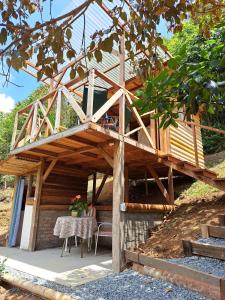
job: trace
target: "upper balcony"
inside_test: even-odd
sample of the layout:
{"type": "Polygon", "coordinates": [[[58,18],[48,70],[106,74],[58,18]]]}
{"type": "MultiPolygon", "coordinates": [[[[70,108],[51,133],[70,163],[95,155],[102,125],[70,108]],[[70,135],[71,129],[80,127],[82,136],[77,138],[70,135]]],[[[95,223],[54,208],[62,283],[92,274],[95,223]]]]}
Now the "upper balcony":
{"type": "MultiPolygon", "coordinates": [[[[170,154],[204,168],[204,161],[200,128],[180,121],[178,128],[171,127],[164,130],[159,128],[159,120],[150,119],[151,112],[141,114],[135,106],[135,101],[140,100],[132,92],[142,85],[135,78],[127,81],[125,86],[121,86],[104,73],[92,68],[91,70],[85,74],[85,78],[78,78],[63,86],[56,87],[45,96],[19,111],[16,116],[10,155],[16,155],[27,160],[36,161],[44,158],[50,161],[59,160],[68,165],[87,164],[93,169],[99,168],[103,172],[107,172],[107,164],[112,164],[113,151],[111,147],[115,141],[124,140],[125,144],[125,156],[127,160],[137,166],[152,158],[154,160],[159,156],[170,154]],[[106,161],[106,165],[99,162],[103,157],[106,161]]],[[[139,172],[134,168],[134,173],[139,172]]]]}

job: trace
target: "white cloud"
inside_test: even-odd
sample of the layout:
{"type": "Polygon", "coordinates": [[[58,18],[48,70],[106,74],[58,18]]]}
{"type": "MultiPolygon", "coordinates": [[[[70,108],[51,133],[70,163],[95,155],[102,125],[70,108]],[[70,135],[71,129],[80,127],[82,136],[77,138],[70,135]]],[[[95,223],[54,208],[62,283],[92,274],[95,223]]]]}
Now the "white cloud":
{"type": "Polygon", "coordinates": [[[15,104],[15,100],[11,97],[6,95],[7,94],[1,93],[0,94],[0,112],[8,113],[9,112],[14,108],[15,104]]]}

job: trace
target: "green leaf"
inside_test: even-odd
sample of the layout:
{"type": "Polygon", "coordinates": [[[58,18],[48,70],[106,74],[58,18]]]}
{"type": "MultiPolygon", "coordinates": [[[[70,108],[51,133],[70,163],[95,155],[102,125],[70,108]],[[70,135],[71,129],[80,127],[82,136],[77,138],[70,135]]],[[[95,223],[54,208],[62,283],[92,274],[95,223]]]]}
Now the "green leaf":
{"type": "Polygon", "coordinates": [[[83,67],[79,66],[77,67],[77,71],[81,79],[84,79],[85,75],[85,71],[84,71],[83,67]]]}
{"type": "Polygon", "coordinates": [[[66,36],[69,41],[72,37],[72,32],[70,28],[67,28],[66,32],[66,36]]]}
{"type": "Polygon", "coordinates": [[[94,53],[97,63],[98,61],[98,63],[102,61],[102,52],[101,51],[97,49],[97,51],[96,49],[94,53]]]}

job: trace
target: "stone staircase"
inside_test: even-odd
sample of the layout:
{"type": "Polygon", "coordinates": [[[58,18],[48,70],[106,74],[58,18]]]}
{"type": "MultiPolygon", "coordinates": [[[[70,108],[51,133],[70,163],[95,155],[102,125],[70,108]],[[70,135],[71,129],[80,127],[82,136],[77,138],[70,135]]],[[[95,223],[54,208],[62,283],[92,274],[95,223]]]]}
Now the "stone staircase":
{"type": "Polygon", "coordinates": [[[154,258],[138,253],[126,251],[125,255],[128,262],[133,262],[133,269],[147,275],[164,279],[181,286],[200,292],[209,299],[218,300],[225,300],[225,214],[218,215],[219,224],[215,226],[216,225],[203,224],[201,227],[202,238],[197,241],[187,240],[182,241],[184,253],[185,257],[174,259],[160,259],[154,258]]]}

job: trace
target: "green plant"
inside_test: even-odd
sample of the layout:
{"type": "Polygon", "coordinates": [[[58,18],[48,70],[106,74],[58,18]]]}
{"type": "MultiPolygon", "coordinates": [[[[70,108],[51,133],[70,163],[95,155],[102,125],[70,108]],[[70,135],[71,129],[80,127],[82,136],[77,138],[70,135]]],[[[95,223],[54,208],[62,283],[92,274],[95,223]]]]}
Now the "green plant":
{"type": "Polygon", "coordinates": [[[80,195],[76,195],[78,196],[74,196],[76,197],[72,199],[72,203],[69,207],[70,212],[71,211],[75,211],[77,212],[77,216],[80,217],[85,210],[87,210],[87,208],[88,206],[86,201],[82,200],[81,201],[81,197],[80,195]]]}
{"type": "Polygon", "coordinates": [[[5,272],[5,263],[7,259],[0,259],[0,278],[5,272]]]}

